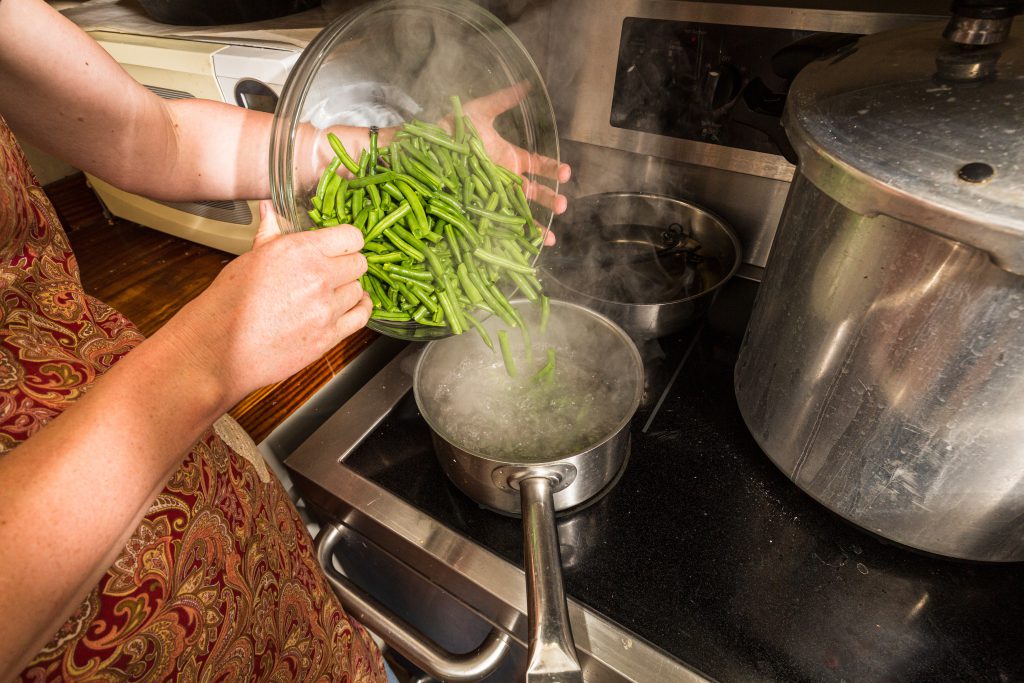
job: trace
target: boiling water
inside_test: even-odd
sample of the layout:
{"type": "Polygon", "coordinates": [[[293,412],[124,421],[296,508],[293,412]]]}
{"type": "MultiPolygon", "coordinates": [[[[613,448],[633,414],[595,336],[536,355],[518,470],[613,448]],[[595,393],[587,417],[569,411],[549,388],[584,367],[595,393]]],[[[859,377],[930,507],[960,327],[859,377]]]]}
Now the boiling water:
{"type": "Polygon", "coordinates": [[[533,376],[547,360],[545,353],[536,354],[531,363],[521,356],[516,359],[519,373],[516,378],[509,377],[499,354],[488,365],[468,360],[459,365],[450,378],[432,390],[434,425],[443,425],[441,433],[448,441],[465,450],[501,460],[521,462],[540,462],[568,456],[588,449],[616,432],[634,398],[634,389],[615,375],[609,380],[607,369],[600,371],[601,358],[576,358],[574,352],[563,348],[557,351],[555,372],[548,380],[534,380],[533,376]]]}

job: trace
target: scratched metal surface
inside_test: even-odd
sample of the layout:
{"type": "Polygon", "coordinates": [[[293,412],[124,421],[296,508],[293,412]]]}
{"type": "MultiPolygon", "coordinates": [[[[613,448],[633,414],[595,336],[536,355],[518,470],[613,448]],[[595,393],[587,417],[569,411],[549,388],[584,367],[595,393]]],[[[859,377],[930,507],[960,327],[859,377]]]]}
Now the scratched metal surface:
{"type": "MultiPolygon", "coordinates": [[[[740,339],[710,325],[691,346],[694,330],[668,342],[650,397],[634,421],[633,450],[625,472],[614,488],[594,504],[558,521],[567,593],[681,660],[722,681],[875,681],[1024,680],[1024,658],[1020,653],[1020,624],[1024,622],[1024,565],[979,565],[930,557],[888,544],[843,521],[802,493],[775,468],[750,437],[737,410],[732,388],[732,368],[740,339]],[[676,375],[666,393],[659,387],[676,375]],[[677,361],[690,348],[685,364],[677,361]]],[[[449,484],[433,456],[426,427],[409,395],[345,463],[517,565],[522,552],[519,522],[480,508],[449,484]]]]}

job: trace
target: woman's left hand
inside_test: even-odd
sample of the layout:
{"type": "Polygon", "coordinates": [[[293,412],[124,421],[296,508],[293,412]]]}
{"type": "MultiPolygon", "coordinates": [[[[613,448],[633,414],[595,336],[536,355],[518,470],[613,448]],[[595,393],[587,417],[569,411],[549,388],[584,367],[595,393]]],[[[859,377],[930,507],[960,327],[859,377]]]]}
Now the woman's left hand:
{"type": "MultiPolygon", "coordinates": [[[[533,180],[531,176],[543,177],[563,183],[568,182],[571,176],[571,169],[569,165],[539,154],[532,154],[502,137],[494,125],[498,116],[520,103],[529,94],[529,84],[523,82],[473,100],[464,104],[463,110],[475,126],[488,153],[494,162],[511,170],[524,177],[524,190],[528,198],[552,209],[555,214],[562,214],[567,208],[567,199],[544,184],[533,180]]],[[[451,131],[450,118],[443,122],[451,131]]]]}

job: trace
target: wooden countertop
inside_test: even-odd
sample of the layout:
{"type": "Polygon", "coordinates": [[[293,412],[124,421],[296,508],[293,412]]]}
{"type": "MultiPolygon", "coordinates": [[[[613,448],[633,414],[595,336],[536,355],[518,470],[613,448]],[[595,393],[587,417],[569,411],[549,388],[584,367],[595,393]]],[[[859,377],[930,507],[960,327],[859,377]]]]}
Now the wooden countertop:
{"type": "MultiPolygon", "coordinates": [[[[81,174],[47,185],[46,191],[63,221],[78,262],[85,291],[109,304],[132,320],[144,334],[152,334],[182,307],[207,287],[233,255],[187,241],[120,219],[108,221],[95,195],[81,174]]],[[[314,363],[285,381],[260,389],[241,401],[230,413],[258,443],[373,341],[378,335],[365,329],[345,340],[314,363]]]]}

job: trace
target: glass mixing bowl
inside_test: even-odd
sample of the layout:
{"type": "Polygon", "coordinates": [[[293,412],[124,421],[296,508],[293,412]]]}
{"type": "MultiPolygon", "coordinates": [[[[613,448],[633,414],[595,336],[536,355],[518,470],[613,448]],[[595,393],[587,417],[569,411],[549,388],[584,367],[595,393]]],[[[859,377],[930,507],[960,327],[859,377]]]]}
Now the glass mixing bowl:
{"type": "MultiPolygon", "coordinates": [[[[327,26],[306,48],[286,81],[275,115],[271,140],[270,177],[273,203],[285,232],[296,232],[316,227],[308,214],[319,177],[333,156],[325,134],[331,126],[392,127],[413,119],[437,123],[451,112],[451,96],[458,95],[464,107],[476,99],[519,84],[526,86],[526,96],[495,120],[495,127],[504,139],[533,155],[559,159],[558,139],[552,105],[538,69],[519,39],[494,15],[466,0],[385,0],[360,7],[327,26]]],[[[452,335],[450,328],[372,319],[368,327],[390,336],[412,340],[428,340],[452,335]]],[[[546,235],[553,217],[551,209],[536,202],[529,202],[534,217],[546,235]]],[[[532,167],[516,169],[533,180],[532,167]]],[[[545,183],[557,190],[556,181],[545,183]]]]}

